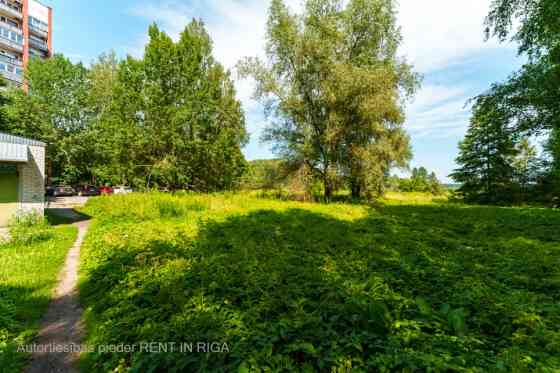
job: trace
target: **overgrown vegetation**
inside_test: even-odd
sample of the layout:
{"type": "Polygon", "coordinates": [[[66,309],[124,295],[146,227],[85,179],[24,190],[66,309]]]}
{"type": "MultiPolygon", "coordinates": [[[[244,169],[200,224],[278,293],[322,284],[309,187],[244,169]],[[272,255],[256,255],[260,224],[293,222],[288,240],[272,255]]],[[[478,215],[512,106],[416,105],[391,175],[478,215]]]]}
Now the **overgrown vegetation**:
{"type": "Polygon", "coordinates": [[[85,356],[86,371],[325,371],[373,371],[552,372],[560,369],[560,231],[560,216],[553,210],[474,207],[433,202],[435,197],[416,194],[412,203],[403,193],[376,205],[314,204],[257,199],[244,195],[135,195],[90,200],[84,211],[95,218],[83,250],[81,273],[81,296],[87,310],[88,344],[138,344],[145,341],[187,343],[208,342],[226,343],[229,351],[218,353],[95,353],[85,356]]]}
{"type": "Polygon", "coordinates": [[[475,98],[471,126],[464,141],[460,145],[461,153],[457,160],[460,167],[452,174],[456,181],[464,184],[460,191],[469,201],[489,203],[507,203],[533,201],[559,206],[560,199],[560,112],[558,103],[560,99],[560,21],[560,2],[556,0],[494,0],[486,21],[486,37],[497,37],[501,42],[510,39],[518,43],[520,55],[527,57],[527,63],[505,82],[493,84],[488,91],[475,98]],[[528,139],[538,139],[542,141],[543,154],[539,157],[528,139]]]}
{"type": "Polygon", "coordinates": [[[273,159],[271,160],[257,160],[249,162],[247,171],[243,178],[242,187],[248,190],[265,190],[278,189],[288,185],[290,180],[293,176],[282,160],[273,159]]]}
{"type": "Polygon", "coordinates": [[[31,343],[39,327],[39,322],[51,299],[52,290],[56,284],[59,271],[62,266],[68,250],[72,245],[76,236],[76,229],[72,227],[64,227],[56,228],[50,227],[36,217],[32,216],[23,218],[11,227],[12,241],[5,243],[0,243],[0,372],[5,373],[12,373],[21,372],[25,364],[26,354],[17,351],[19,346],[31,343]]]}
{"type": "Polygon", "coordinates": [[[430,193],[434,195],[441,195],[445,193],[445,187],[440,182],[434,172],[429,173],[427,169],[423,167],[420,167],[412,169],[410,177],[406,178],[395,176],[397,175],[392,176],[387,179],[387,188],[392,191],[407,192],[411,192],[430,193]]]}

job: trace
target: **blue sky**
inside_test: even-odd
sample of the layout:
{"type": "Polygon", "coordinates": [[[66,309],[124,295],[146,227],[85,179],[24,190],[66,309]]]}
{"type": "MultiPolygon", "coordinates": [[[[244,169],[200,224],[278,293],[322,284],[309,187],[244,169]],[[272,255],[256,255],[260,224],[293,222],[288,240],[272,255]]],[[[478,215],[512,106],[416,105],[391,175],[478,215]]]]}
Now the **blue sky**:
{"type": "MultiPolygon", "coordinates": [[[[423,165],[436,172],[440,180],[449,181],[447,176],[455,167],[454,160],[457,155],[457,146],[467,129],[470,111],[465,105],[468,99],[487,89],[492,82],[503,80],[522,64],[513,45],[501,45],[494,41],[485,42],[483,36],[483,21],[491,0],[452,1],[448,0],[400,0],[399,22],[402,28],[404,41],[401,52],[424,76],[423,86],[414,101],[408,104],[406,126],[411,136],[414,154],[411,166],[423,165]]],[[[215,55],[226,67],[232,68],[242,56],[262,56],[268,0],[45,0],[45,4],[53,6],[54,48],[74,60],[89,63],[102,53],[113,49],[121,56],[128,54],[140,56],[147,39],[147,26],[154,21],[175,38],[192,17],[203,18],[214,41],[215,55]]],[[[244,151],[248,159],[269,158],[273,156],[268,145],[260,143],[259,138],[265,123],[261,107],[251,99],[252,82],[237,82],[238,96],[243,103],[252,140],[244,151]]],[[[286,0],[295,11],[300,8],[302,0],[286,0]]]]}

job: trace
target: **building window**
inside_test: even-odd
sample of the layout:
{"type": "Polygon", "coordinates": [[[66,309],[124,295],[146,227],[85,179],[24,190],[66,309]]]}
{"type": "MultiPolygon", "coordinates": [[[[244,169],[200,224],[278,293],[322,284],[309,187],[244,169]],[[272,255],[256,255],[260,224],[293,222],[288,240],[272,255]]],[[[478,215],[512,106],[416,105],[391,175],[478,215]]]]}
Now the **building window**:
{"type": "Polygon", "coordinates": [[[23,35],[20,34],[2,27],[0,27],[0,35],[5,38],[10,40],[18,44],[23,45],[23,35]]]}
{"type": "Polygon", "coordinates": [[[29,18],[29,23],[32,27],[42,30],[40,31],[48,32],[48,24],[38,19],[31,16],[29,18]]]}

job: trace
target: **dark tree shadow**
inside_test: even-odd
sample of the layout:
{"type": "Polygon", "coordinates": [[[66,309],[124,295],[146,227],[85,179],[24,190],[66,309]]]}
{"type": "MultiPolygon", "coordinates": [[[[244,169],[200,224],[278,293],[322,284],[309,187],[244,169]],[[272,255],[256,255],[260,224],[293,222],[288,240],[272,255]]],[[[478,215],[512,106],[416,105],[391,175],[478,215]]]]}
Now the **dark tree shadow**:
{"type": "Polygon", "coordinates": [[[52,208],[50,209],[45,209],[45,215],[49,224],[54,225],[52,226],[73,224],[78,222],[90,220],[92,218],[87,215],[77,211],[72,208],[52,208]]]}

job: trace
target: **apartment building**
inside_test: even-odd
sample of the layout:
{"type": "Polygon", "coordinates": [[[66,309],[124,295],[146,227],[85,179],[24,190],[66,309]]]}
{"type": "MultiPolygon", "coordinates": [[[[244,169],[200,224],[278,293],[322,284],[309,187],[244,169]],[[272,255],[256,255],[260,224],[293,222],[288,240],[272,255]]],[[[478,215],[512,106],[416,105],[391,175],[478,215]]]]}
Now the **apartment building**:
{"type": "Polygon", "coordinates": [[[19,86],[23,86],[23,72],[31,58],[49,58],[52,54],[52,9],[34,0],[0,0],[0,72],[9,83],[19,86]]]}

